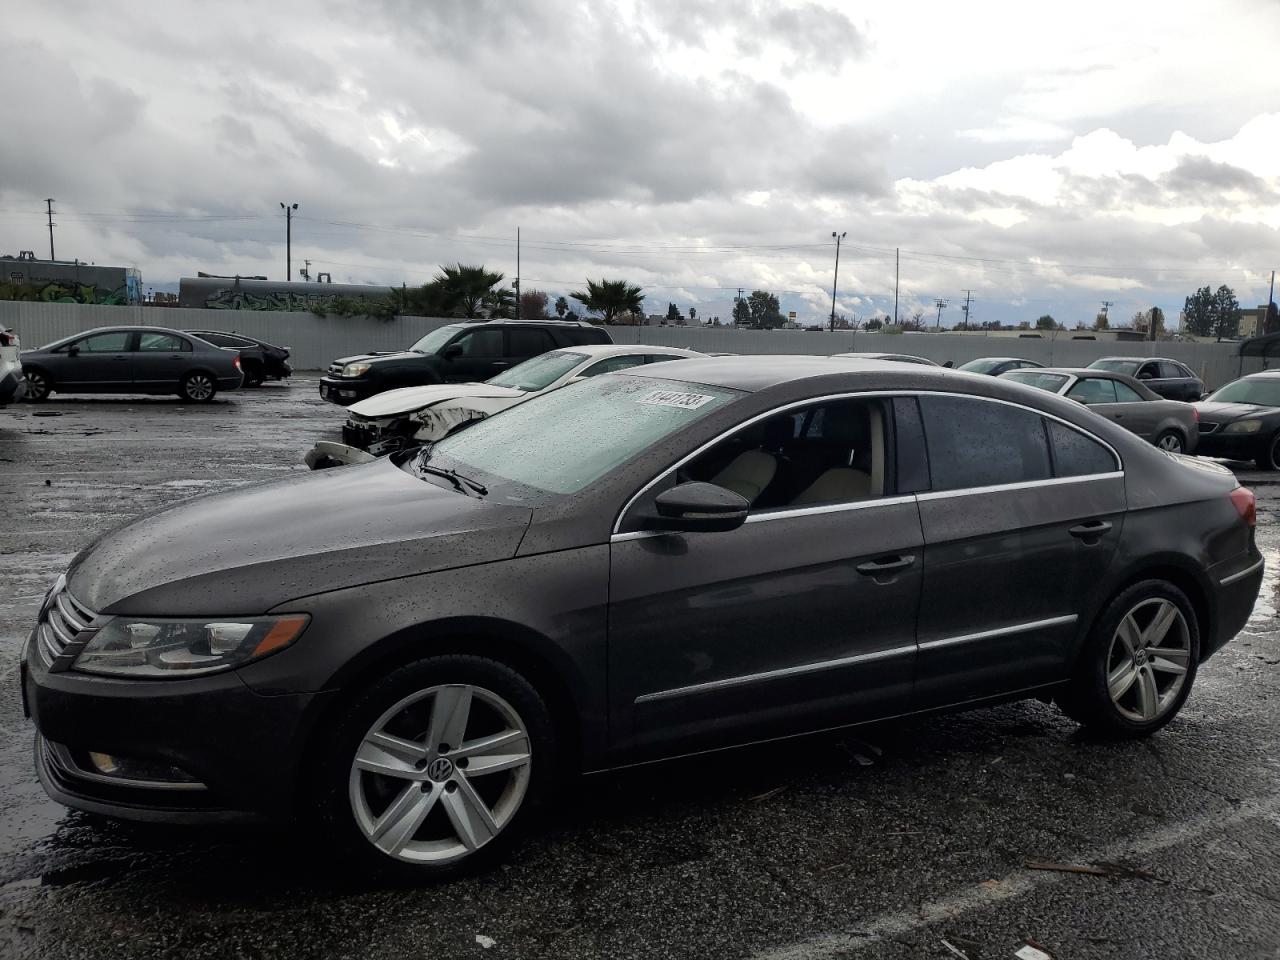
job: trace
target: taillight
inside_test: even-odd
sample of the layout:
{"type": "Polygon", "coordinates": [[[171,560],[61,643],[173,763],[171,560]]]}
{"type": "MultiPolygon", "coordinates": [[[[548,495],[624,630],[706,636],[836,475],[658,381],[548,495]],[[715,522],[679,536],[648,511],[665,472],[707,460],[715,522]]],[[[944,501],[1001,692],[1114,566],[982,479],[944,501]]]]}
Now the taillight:
{"type": "Polygon", "coordinates": [[[237,370],[241,370],[241,363],[239,355],[233,358],[233,365],[237,370]]]}
{"type": "Polygon", "coordinates": [[[19,340],[17,336],[10,331],[0,331],[0,346],[7,347],[14,347],[19,346],[19,340]]]}
{"type": "Polygon", "coordinates": [[[1240,486],[1234,489],[1230,495],[1231,502],[1247,525],[1252,528],[1256,526],[1256,498],[1253,492],[1247,488],[1240,486]]]}

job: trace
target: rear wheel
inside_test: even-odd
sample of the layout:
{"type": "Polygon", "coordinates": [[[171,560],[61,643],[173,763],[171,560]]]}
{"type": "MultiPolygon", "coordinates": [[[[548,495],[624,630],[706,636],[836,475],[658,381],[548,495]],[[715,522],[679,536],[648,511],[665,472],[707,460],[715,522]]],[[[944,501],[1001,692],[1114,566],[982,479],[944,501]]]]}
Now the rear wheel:
{"type": "Polygon", "coordinates": [[[25,398],[30,401],[37,402],[45,400],[52,391],[52,380],[45,372],[36,368],[24,368],[23,374],[26,385],[25,398]]]}
{"type": "Polygon", "coordinates": [[[1183,453],[1185,450],[1185,442],[1182,435],[1178,431],[1170,429],[1163,432],[1156,438],[1156,446],[1163,450],[1173,453],[1183,453]]]}
{"type": "Polygon", "coordinates": [[[525,678],[499,662],[473,656],[451,655],[425,659],[399,669],[371,687],[344,715],[328,745],[319,771],[322,819],[349,852],[371,869],[416,879],[435,879],[487,865],[505,853],[550,791],[556,763],[552,722],[545,703],[525,678]]]}
{"type": "Polygon", "coordinates": [[[1199,659],[1200,639],[1195,613],[1185,593],[1167,581],[1149,580],[1130,586],[1112,601],[1099,619],[1084,646],[1075,676],[1057,699],[1065,713],[1092,730],[1115,738],[1135,738],[1150,735],[1170,721],[1185,702],[1193,683],[1199,659]]]}
{"type": "Polygon", "coordinates": [[[244,378],[243,385],[246,387],[256,387],[260,386],[264,383],[266,378],[265,373],[262,367],[255,363],[251,363],[244,366],[244,378]]]}
{"type": "Polygon", "coordinates": [[[211,375],[202,371],[197,371],[186,375],[181,382],[180,393],[183,398],[191,402],[210,402],[217,393],[217,384],[211,375]]]}

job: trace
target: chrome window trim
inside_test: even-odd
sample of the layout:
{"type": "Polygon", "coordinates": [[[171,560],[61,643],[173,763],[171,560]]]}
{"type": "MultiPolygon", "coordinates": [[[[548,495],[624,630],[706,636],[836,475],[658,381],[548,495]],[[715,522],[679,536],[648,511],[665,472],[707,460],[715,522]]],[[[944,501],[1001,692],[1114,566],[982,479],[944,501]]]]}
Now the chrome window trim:
{"type": "MultiPolygon", "coordinates": [[[[976,400],[1010,406],[1050,419],[1082,434],[1103,446],[1116,460],[1116,470],[1106,474],[1091,474],[1078,477],[1060,478],[981,488],[966,488],[909,495],[919,497],[935,495],[957,496],[973,492],[990,492],[1006,487],[1010,489],[1123,476],[1123,459],[1111,444],[1089,431],[1054,414],[1009,400],[953,391],[933,390],[869,390],[865,391],[847,391],[799,400],[762,412],[724,431],[664,469],[642,486],[626,502],[616,517],[611,530],[611,543],[617,537],[635,539],[664,534],[660,532],[636,531],[621,535],[620,528],[623,519],[638,500],[668,473],[678,469],[710,448],[735,433],[769,417],[810,405],[848,399],[870,399],[884,397],[913,397],[934,396],[976,400]],[[642,537],[632,537],[629,533],[641,533],[642,537]]],[[[864,502],[868,505],[898,499],[896,496],[864,502]]],[[[863,501],[853,504],[837,504],[832,506],[854,508],[863,501]]],[[[800,511],[778,511],[792,516],[800,515],[800,511]]],[[[750,515],[747,522],[753,522],[750,515]]]]}
{"type": "Polygon", "coordinates": [[[1245,569],[1236,573],[1223,578],[1219,581],[1221,586],[1227,586],[1240,580],[1252,574],[1264,566],[1265,560],[1261,558],[1245,569]]]}
{"type": "Polygon", "coordinates": [[[981,640],[1011,635],[1054,626],[1073,624],[1078,620],[1078,614],[1067,615],[1003,627],[919,643],[918,650],[924,651],[981,640]]]}
{"type": "Polygon", "coordinates": [[[1104,474],[1090,474],[1079,476],[1047,478],[1049,479],[953,489],[949,490],[921,492],[915,495],[919,500],[924,501],[993,493],[1067,484],[1115,479],[1124,477],[1123,471],[1115,471],[1104,474]]]}
{"type": "Polygon", "coordinates": [[[658,701],[729,688],[786,677],[803,675],[864,662],[871,662],[916,652],[917,646],[913,644],[863,654],[726,678],[673,688],[640,695],[635,698],[634,703],[639,704],[658,701]]]}

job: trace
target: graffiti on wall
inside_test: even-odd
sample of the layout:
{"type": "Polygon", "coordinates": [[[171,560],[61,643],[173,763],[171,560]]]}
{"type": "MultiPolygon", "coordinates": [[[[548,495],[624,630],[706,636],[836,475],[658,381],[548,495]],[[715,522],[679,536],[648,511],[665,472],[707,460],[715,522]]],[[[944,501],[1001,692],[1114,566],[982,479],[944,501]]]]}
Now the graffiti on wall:
{"type": "Polygon", "coordinates": [[[231,288],[225,288],[204,299],[204,307],[214,309],[257,310],[262,311],[306,311],[326,304],[333,300],[332,296],[282,291],[252,292],[231,288]]]}
{"type": "Polygon", "coordinates": [[[122,305],[129,302],[127,289],[124,285],[113,289],[105,289],[91,283],[87,284],[70,281],[35,282],[12,280],[0,280],[0,300],[32,302],[93,304],[106,305],[122,305]]]}

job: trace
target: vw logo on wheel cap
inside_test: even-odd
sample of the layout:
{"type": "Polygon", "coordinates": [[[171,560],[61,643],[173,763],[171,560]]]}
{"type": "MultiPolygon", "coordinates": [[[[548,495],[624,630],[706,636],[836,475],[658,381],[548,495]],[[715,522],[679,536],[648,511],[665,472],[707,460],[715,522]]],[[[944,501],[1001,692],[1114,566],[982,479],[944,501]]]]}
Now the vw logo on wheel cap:
{"type": "Polygon", "coordinates": [[[438,757],[430,763],[426,771],[428,776],[433,780],[438,782],[446,780],[452,775],[454,769],[454,765],[451,760],[445,757],[438,757]]]}

